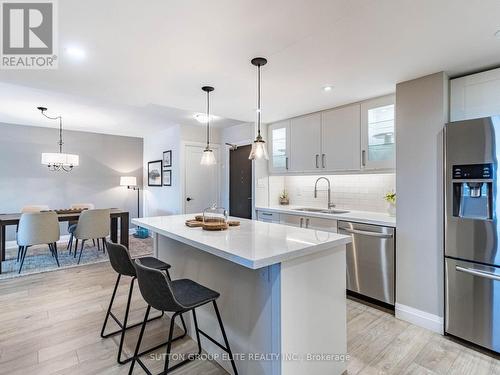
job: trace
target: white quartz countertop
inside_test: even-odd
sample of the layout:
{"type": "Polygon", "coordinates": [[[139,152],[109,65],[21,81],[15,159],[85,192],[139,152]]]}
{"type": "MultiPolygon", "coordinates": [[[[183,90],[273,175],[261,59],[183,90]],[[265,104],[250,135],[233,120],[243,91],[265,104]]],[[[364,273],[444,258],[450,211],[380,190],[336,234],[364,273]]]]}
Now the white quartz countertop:
{"type": "Polygon", "coordinates": [[[392,227],[396,228],[396,217],[390,215],[386,213],[348,210],[350,211],[348,213],[336,214],[310,212],[298,211],[295,209],[305,207],[303,206],[297,206],[290,205],[286,206],[256,207],[257,211],[273,212],[311,217],[325,218],[330,219],[347,221],[392,227]]]}
{"type": "Polygon", "coordinates": [[[231,218],[231,220],[239,220],[241,225],[237,227],[232,227],[224,231],[206,231],[201,228],[190,228],[185,225],[186,220],[194,218],[194,214],[184,215],[161,216],[133,219],[132,223],[148,229],[154,232],[194,247],[251,269],[256,269],[344,245],[351,242],[351,237],[339,234],[258,221],[238,218],[231,218]]]}

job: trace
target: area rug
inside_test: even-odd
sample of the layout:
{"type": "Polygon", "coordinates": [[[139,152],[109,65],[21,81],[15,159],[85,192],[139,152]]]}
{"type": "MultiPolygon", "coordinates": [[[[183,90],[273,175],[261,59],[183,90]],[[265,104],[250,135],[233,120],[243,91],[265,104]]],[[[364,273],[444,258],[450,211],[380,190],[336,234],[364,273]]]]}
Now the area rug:
{"type": "MultiPolygon", "coordinates": [[[[19,267],[19,262],[17,262],[17,248],[6,249],[6,260],[2,262],[2,272],[0,275],[0,280],[33,274],[52,271],[96,263],[105,262],[109,260],[107,254],[103,252],[93,245],[92,241],[87,241],[83,250],[81,260],[79,265],[77,264],[79,252],[76,258],[66,249],[67,243],[58,243],[58,255],[60,267],[58,267],[47,246],[34,246],[29,248],[25,258],[21,274],[18,273],[19,267]]],[[[132,259],[134,258],[151,255],[153,251],[153,243],[152,238],[141,239],[130,236],[129,241],[129,248],[132,259]]]]}

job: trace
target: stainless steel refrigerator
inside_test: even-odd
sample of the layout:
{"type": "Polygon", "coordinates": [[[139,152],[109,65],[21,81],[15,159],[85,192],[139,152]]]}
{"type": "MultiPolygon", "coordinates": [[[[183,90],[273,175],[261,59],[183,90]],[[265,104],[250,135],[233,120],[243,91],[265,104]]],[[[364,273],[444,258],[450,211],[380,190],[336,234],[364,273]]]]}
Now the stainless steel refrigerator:
{"type": "Polygon", "coordinates": [[[445,126],[445,332],[500,353],[500,252],[499,248],[500,228],[498,221],[500,213],[498,183],[499,179],[498,160],[500,156],[500,116],[450,123],[445,126]]]}

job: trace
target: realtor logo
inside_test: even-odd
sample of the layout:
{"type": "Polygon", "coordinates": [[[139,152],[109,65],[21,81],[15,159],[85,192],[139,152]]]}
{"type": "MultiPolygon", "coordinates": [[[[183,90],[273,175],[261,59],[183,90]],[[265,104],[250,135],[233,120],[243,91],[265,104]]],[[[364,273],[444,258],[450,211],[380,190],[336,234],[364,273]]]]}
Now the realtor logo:
{"type": "Polygon", "coordinates": [[[25,2],[18,0],[4,0],[0,2],[2,27],[1,66],[2,69],[53,69],[57,68],[56,40],[56,4],[54,1],[40,0],[32,0],[29,2],[25,2]]]}

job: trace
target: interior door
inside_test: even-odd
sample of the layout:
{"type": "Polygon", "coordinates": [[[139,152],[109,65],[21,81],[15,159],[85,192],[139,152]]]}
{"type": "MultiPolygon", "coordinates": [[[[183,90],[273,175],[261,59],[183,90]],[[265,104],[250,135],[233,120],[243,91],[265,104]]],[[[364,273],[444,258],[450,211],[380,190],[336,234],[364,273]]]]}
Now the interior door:
{"type": "Polygon", "coordinates": [[[230,167],[229,174],[230,187],[229,206],[230,204],[229,211],[231,216],[250,219],[252,218],[252,162],[248,159],[251,149],[251,145],[243,146],[229,152],[229,161],[230,167]]]}
{"type": "Polygon", "coordinates": [[[322,113],[322,144],[321,167],[325,170],[330,171],[359,170],[361,165],[361,155],[360,151],[361,147],[360,138],[360,105],[357,104],[336,109],[322,113]]]}
{"type": "Polygon", "coordinates": [[[290,166],[289,170],[296,172],[309,171],[321,171],[320,153],[321,147],[321,116],[318,112],[313,114],[292,119],[290,125],[290,166]]]}
{"type": "Polygon", "coordinates": [[[204,209],[209,207],[213,204],[219,204],[219,184],[220,158],[218,148],[212,148],[218,164],[207,166],[200,164],[204,146],[186,145],[184,150],[185,156],[185,167],[184,206],[184,213],[202,213],[204,209]]]}

